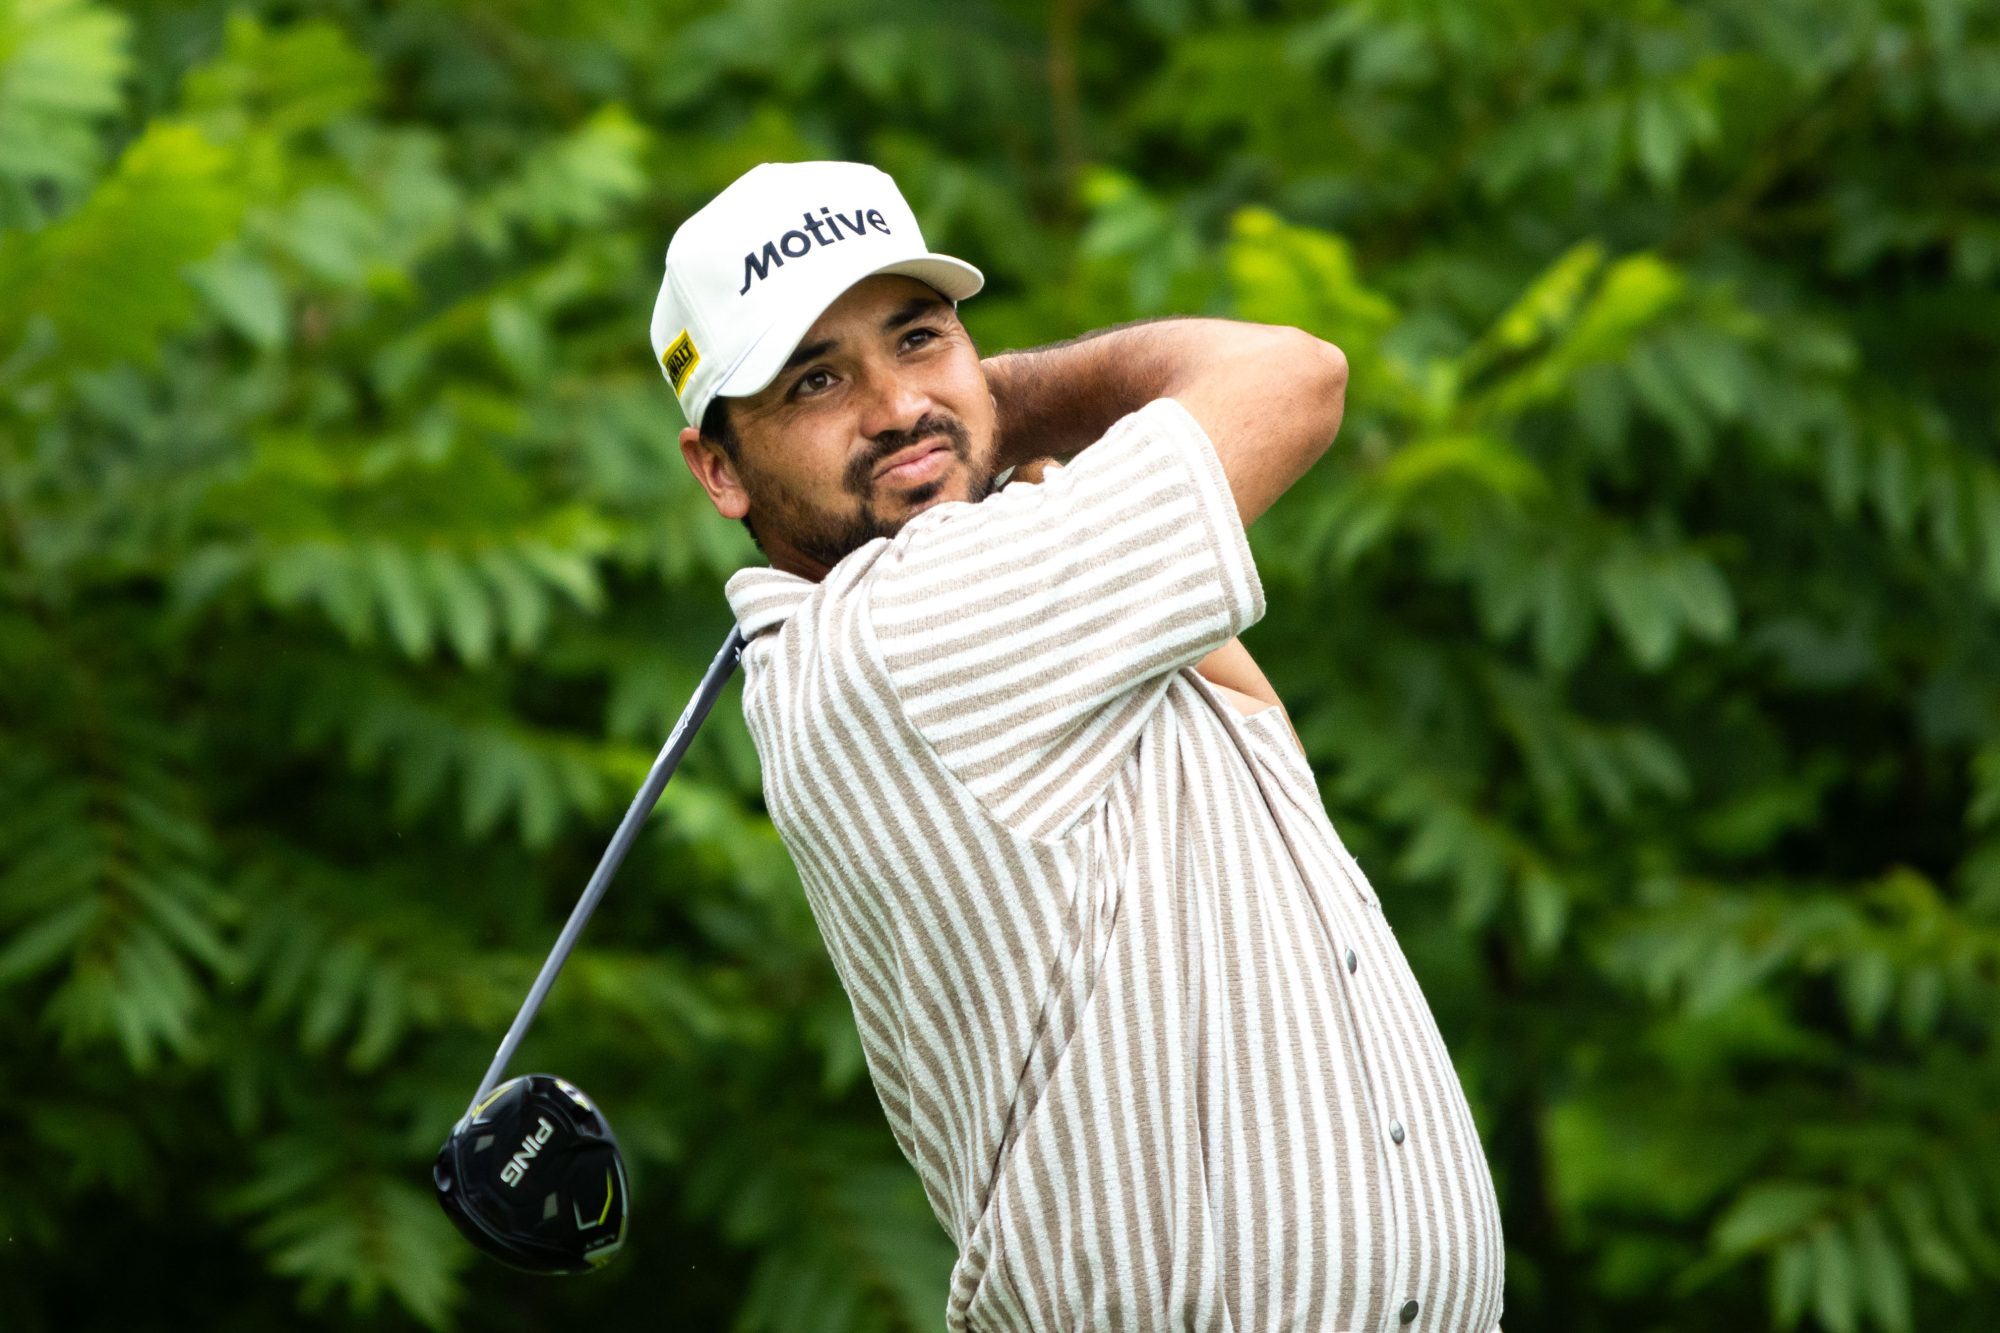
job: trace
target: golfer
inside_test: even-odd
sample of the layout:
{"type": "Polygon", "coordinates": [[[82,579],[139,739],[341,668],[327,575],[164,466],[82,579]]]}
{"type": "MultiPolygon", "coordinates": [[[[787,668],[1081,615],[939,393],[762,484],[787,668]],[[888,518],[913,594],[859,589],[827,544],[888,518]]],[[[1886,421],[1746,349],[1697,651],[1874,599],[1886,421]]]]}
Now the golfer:
{"type": "Polygon", "coordinates": [[[1502,1312],[1503,1236],[1484,1153],[1450,1058],[1374,891],[1335,833],[1279,700],[1236,636],[1263,615],[1266,600],[1244,531],[1328,448],[1340,425],[1347,366],[1340,350],[1298,330],[1207,319],[1163,320],[982,360],[956,308],[983,285],[972,265],[929,251],[894,181],[865,164],[764,164],[738,179],[674,234],[651,327],[652,345],[688,419],[681,452],[720,515],[745,522],[770,563],[732,576],[726,592],[744,636],[744,710],[762,761],[765,795],[847,993],[886,1119],[958,1251],[945,1314],[950,1330],[1189,1333],[1493,1333],[1502,1312]]]}

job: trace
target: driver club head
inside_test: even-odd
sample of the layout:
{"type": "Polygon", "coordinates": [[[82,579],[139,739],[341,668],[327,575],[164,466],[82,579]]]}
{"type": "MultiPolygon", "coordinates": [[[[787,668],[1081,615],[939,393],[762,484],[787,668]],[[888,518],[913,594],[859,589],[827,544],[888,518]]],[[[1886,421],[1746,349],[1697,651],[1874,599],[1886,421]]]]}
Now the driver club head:
{"type": "Polygon", "coordinates": [[[554,1075],[530,1074],[501,1083],[454,1127],[434,1163],[434,1182],[442,1209],[475,1246],[513,1268],[544,1274],[571,1274],[592,1271],[616,1256],[625,1238],[628,1196],[621,1154],[607,1121],[581,1089],[554,1075]]]}

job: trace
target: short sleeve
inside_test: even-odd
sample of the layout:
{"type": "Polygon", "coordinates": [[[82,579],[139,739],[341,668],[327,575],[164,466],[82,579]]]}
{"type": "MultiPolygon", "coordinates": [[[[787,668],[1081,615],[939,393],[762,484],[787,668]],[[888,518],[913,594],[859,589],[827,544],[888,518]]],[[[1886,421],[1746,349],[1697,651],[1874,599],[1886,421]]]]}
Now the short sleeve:
{"type": "Polygon", "coordinates": [[[909,721],[952,771],[1002,822],[1029,836],[1059,836],[1101,793],[1181,667],[1191,664],[1262,617],[1264,596],[1232,493],[1208,435],[1180,403],[1164,397],[1122,419],[1071,463],[1037,485],[1015,484],[980,504],[943,506],[917,518],[896,539],[869,579],[870,621],[889,675],[909,721]]]}

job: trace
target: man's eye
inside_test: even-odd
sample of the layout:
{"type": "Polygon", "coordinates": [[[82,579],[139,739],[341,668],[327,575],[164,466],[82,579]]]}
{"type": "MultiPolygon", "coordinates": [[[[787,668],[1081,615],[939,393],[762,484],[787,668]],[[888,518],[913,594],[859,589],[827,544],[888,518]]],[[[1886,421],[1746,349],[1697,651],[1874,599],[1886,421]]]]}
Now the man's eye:
{"type": "Polygon", "coordinates": [[[794,384],[794,393],[819,393],[831,384],[832,377],[829,372],[822,370],[813,370],[800,377],[794,384]]]}
{"type": "Polygon", "coordinates": [[[912,347],[922,346],[936,340],[938,335],[935,330],[927,328],[919,328],[909,331],[905,336],[905,345],[912,347]]]}

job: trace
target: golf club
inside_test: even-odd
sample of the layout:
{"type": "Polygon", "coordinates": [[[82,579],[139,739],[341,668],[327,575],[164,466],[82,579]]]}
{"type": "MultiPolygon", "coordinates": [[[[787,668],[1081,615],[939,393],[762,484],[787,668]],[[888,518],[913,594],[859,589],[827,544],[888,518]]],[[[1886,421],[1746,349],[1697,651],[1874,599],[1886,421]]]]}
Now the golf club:
{"type": "Polygon", "coordinates": [[[627,811],[493,1059],[466,1112],[452,1130],[434,1162],[434,1182],[442,1209],[477,1248],[513,1267],[537,1273],[564,1274],[591,1271],[609,1261],[623,1245],[629,1201],[621,1153],[606,1119],[582,1090],[555,1075],[533,1074],[499,1082],[588,920],[737,662],[743,645],[740,629],[732,627],[627,811]]]}

